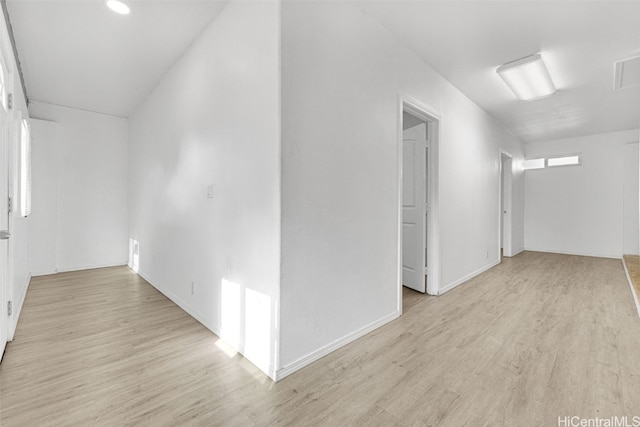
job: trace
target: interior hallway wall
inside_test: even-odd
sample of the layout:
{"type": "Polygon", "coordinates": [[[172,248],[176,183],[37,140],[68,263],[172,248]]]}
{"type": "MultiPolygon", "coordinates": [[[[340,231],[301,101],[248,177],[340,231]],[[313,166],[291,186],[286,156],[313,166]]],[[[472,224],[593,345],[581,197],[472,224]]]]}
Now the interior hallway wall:
{"type": "MultiPolygon", "coordinates": [[[[39,208],[38,217],[57,217],[55,233],[55,253],[31,255],[40,262],[33,268],[56,265],[54,271],[33,270],[34,275],[126,264],[127,260],[127,119],[38,102],[31,102],[29,106],[31,117],[57,123],[56,141],[39,141],[32,149],[37,150],[48,144],[56,144],[56,154],[45,162],[38,162],[33,169],[33,183],[55,180],[57,184],[56,204],[33,202],[39,208]],[[46,263],[42,257],[48,257],[46,263]]],[[[53,238],[36,234],[30,237],[32,242],[53,238]]],[[[36,158],[43,153],[35,152],[36,158]]]]}
{"type": "MultiPolygon", "coordinates": [[[[28,248],[29,230],[29,218],[22,217],[15,210],[9,217],[11,237],[8,242],[8,266],[7,277],[8,283],[6,296],[8,301],[12,301],[12,313],[8,318],[8,339],[12,341],[30,279],[28,248]]],[[[26,100],[19,79],[17,62],[11,44],[8,30],[4,16],[0,21],[0,47],[8,75],[6,92],[13,94],[13,107],[8,116],[10,121],[7,127],[9,142],[10,182],[10,193],[14,201],[17,200],[18,147],[20,133],[21,119],[29,117],[26,100]]]]}
{"type": "Polygon", "coordinates": [[[527,158],[547,157],[580,154],[583,163],[579,166],[567,166],[525,171],[525,245],[528,250],[617,258],[623,255],[624,182],[625,144],[638,140],[638,130],[618,132],[527,144],[526,149],[527,158]]]}
{"type": "Polygon", "coordinates": [[[31,130],[32,164],[32,213],[29,218],[30,222],[29,249],[29,260],[30,270],[34,276],[57,272],[58,200],[58,163],[54,161],[57,157],[57,126],[55,122],[35,119],[30,119],[30,126],[31,130]]]}
{"type": "Polygon", "coordinates": [[[265,373],[273,376],[277,367],[280,264],[279,2],[230,2],[178,61],[129,119],[129,234],[132,249],[130,264],[154,286],[243,354],[265,373]]]}
{"type": "Polygon", "coordinates": [[[623,254],[634,255],[640,255],[640,217],[639,213],[640,197],[640,192],[639,155],[640,157],[639,142],[626,144],[623,147],[623,254]]]}
{"type": "Polygon", "coordinates": [[[334,2],[303,2],[283,2],[282,49],[282,260],[281,363],[284,375],[398,315],[399,177],[400,94],[404,94],[430,107],[440,117],[439,180],[441,263],[441,292],[446,291],[498,262],[500,147],[514,156],[514,252],[523,248],[523,178],[519,166],[523,158],[522,143],[371,19],[349,4],[334,2]]]}

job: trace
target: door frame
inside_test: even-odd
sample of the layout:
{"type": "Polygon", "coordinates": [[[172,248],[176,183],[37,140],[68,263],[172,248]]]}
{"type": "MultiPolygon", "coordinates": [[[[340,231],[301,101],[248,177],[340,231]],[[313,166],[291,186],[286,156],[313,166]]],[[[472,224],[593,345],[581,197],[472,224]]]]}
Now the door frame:
{"type": "Polygon", "coordinates": [[[498,205],[498,250],[497,259],[501,262],[502,258],[501,253],[501,248],[503,248],[502,255],[506,257],[513,257],[512,244],[512,218],[513,196],[513,156],[508,152],[500,147],[499,154],[498,205]],[[511,166],[511,171],[503,171],[503,158],[507,158],[511,166]],[[507,212],[503,217],[503,195],[504,191],[508,194],[505,207],[507,212]],[[504,173],[505,189],[503,189],[503,175],[504,173]]]}
{"type": "Polygon", "coordinates": [[[427,223],[427,252],[429,271],[429,278],[426,289],[428,295],[438,295],[440,287],[441,261],[439,235],[439,200],[438,193],[439,187],[438,172],[440,115],[431,107],[405,94],[400,94],[397,111],[397,129],[396,148],[398,163],[397,184],[397,199],[396,203],[397,211],[397,288],[398,313],[402,314],[402,225],[403,154],[403,111],[423,120],[427,123],[428,138],[430,143],[428,173],[428,189],[430,212],[427,223]]]}

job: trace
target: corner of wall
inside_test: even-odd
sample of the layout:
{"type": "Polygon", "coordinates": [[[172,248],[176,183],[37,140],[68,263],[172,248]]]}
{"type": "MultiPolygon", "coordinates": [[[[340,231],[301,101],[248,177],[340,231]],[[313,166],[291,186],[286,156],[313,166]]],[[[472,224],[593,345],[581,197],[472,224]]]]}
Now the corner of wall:
{"type": "Polygon", "coordinates": [[[19,319],[26,296],[31,279],[31,273],[26,278],[25,283],[19,284],[19,288],[23,290],[20,293],[17,298],[14,297],[12,309],[13,309],[12,317],[12,321],[8,333],[8,342],[13,340],[19,319]]]}

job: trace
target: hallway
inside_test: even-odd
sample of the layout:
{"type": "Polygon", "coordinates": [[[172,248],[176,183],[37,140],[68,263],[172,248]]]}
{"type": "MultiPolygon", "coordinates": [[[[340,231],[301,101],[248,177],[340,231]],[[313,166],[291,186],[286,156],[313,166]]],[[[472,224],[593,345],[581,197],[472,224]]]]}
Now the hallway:
{"type": "Polygon", "coordinates": [[[255,367],[224,345],[210,332],[139,277],[123,267],[76,272],[33,278],[14,342],[9,343],[0,371],[0,422],[1,426],[46,425],[350,425],[556,425],[559,416],[602,417],[640,415],[640,364],[636,361],[640,348],[640,324],[620,260],[524,252],[440,297],[425,296],[405,289],[404,316],[275,384],[255,367]]]}

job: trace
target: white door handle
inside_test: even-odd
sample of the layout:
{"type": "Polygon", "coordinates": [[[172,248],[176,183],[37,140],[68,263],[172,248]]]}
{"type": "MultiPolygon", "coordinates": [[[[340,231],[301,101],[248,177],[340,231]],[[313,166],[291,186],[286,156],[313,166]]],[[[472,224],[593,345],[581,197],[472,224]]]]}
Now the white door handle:
{"type": "Polygon", "coordinates": [[[8,230],[0,230],[0,240],[7,240],[10,238],[10,234],[8,230]]]}

